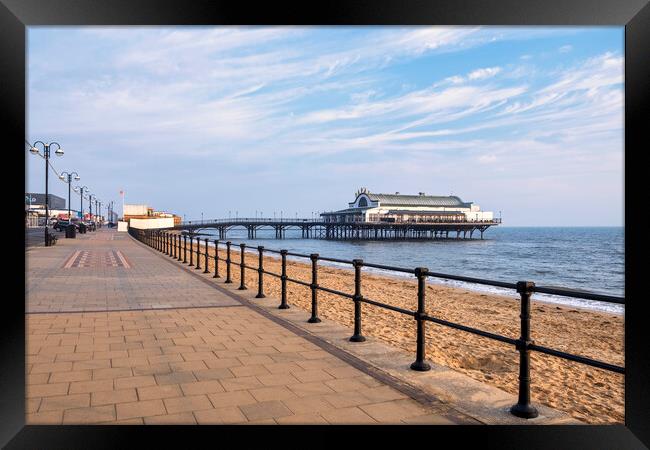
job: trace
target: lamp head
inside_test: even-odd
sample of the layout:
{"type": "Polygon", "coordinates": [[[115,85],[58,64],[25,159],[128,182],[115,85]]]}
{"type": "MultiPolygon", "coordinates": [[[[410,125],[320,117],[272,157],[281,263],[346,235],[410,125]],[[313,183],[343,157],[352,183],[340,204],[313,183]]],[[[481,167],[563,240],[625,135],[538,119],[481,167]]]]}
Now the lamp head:
{"type": "Polygon", "coordinates": [[[76,175],[74,179],[77,181],[81,180],[80,179],[80,178],[77,174],[77,177],[76,175]]]}
{"type": "Polygon", "coordinates": [[[30,152],[34,154],[38,154],[39,153],[39,149],[37,147],[33,146],[30,148],[30,152]]]}
{"type": "Polygon", "coordinates": [[[62,180],[65,180],[65,176],[62,174],[58,177],[62,180]]]}
{"type": "Polygon", "coordinates": [[[63,149],[59,147],[55,152],[56,155],[58,156],[62,156],[64,153],[63,149]]]}

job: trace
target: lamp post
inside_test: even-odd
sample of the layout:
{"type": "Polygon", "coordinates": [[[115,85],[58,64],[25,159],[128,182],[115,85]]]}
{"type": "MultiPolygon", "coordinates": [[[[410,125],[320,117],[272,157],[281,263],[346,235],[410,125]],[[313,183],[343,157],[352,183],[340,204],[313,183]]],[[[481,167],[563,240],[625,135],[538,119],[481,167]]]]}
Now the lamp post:
{"type": "Polygon", "coordinates": [[[92,221],[93,221],[92,207],[92,202],[94,194],[90,194],[88,195],[89,207],[89,220],[92,221]]]}
{"type": "Polygon", "coordinates": [[[98,200],[98,210],[99,226],[101,229],[102,217],[101,208],[102,202],[98,200]]]}
{"type": "Polygon", "coordinates": [[[84,214],[83,209],[83,204],[84,192],[88,193],[88,188],[87,186],[79,187],[81,186],[76,186],[72,189],[76,192],[80,194],[80,207],[81,219],[83,223],[84,214]]]}
{"type": "Polygon", "coordinates": [[[48,168],[50,155],[50,151],[52,144],[57,146],[55,153],[57,156],[61,156],[65,153],[59,143],[53,142],[47,144],[41,141],[36,141],[30,148],[30,153],[43,157],[45,161],[45,230],[44,234],[45,238],[45,246],[50,246],[49,233],[48,229],[49,213],[48,168]],[[41,154],[37,145],[40,143],[43,147],[43,154],[41,154]]]}
{"type": "Polygon", "coordinates": [[[78,173],[74,172],[69,173],[64,171],[60,174],[59,178],[63,181],[68,184],[68,220],[71,224],[71,184],[72,180],[79,181],[80,179],[78,173]]]}

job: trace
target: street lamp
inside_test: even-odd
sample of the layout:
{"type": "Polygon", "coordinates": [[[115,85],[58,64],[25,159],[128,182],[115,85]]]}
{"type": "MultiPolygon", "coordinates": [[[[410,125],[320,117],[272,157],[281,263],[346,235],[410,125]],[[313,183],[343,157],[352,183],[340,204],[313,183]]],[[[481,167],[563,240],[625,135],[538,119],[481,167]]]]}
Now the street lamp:
{"type": "Polygon", "coordinates": [[[83,204],[84,192],[88,193],[88,188],[87,186],[79,187],[81,186],[76,186],[72,189],[76,192],[80,194],[80,198],[81,204],[80,203],[81,220],[83,221],[84,216],[83,209],[83,204]]]}
{"type": "Polygon", "coordinates": [[[99,206],[98,207],[99,216],[98,214],[99,219],[98,222],[99,222],[99,226],[101,229],[102,223],[102,218],[101,207],[102,203],[99,199],[97,202],[99,206]]]}
{"type": "MultiPolygon", "coordinates": [[[[93,221],[92,207],[92,203],[94,195],[95,194],[90,194],[88,195],[89,207],[89,216],[90,221],[93,221]]],[[[95,199],[96,201],[96,198],[95,199]]]]}
{"type": "Polygon", "coordinates": [[[30,152],[35,155],[42,156],[45,160],[45,230],[44,234],[45,238],[45,246],[50,246],[48,226],[49,216],[49,201],[48,178],[48,169],[50,154],[50,149],[53,144],[57,146],[55,153],[58,156],[62,156],[64,152],[61,146],[57,142],[45,143],[41,141],[36,141],[30,148],[30,152]],[[43,147],[43,154],[41,154],[37,145],[40,143],[43,147]]]}
{"type": "Polygon", "coordinates": [[[60,174],[59,178],[64,182],[68,184],[68,218],[69,224],[72,224],[71,219],[71,184],[72,180],[79,181],[80,179],[79,175],[75,172],[69,173],[64,171],[60,174]]]}

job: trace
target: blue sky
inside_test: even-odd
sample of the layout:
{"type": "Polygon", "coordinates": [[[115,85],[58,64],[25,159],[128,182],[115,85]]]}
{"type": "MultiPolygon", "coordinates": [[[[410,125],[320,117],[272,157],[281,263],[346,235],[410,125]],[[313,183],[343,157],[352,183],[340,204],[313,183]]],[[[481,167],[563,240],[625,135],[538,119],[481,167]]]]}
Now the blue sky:
{"type": "MultiPolygon", "coordinates": [[[[67,153],[51,161],[58,171],[78,171],[82,180],[100,199],[120,204],[119,189],[125,189],[127,203],[144,203],[194,219],[234,216],[273,215],[311,217],[312,212],[344,208],[362,185],[372,192],[454,194],[503,216],[505,226],[623,225],[624,28],[618,27],[225,27],[28,27],[28,140],[58,141],[67,153]]],[[[27,191],[44,191],[43,161],[27,152],[27,191]]],[[[67,185],[54,178],[50,192],[67,198],[67,185]]]]}

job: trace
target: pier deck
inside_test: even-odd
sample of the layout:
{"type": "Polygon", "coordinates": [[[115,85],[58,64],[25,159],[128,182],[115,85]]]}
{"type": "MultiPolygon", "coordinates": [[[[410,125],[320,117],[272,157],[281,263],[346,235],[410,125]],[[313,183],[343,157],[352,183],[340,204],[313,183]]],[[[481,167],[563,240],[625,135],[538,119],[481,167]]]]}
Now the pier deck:
{"type": "Polygon", "coordinates": [[[301,231],[301,237],[332,240],[390,240],[413,239],[429,240],[448,239],[473,239],[475,233],[481,240],[485,231],[492,226],[496,226],[502,223],[500,219],[485,221],[408,222],[328,222],[314,219],[236,218],[184,222],[172,228],[187,231],[191,233],[206,229],[214,229],[218,231],[219,239],[226,239],[228,231],[237,228],[246,229],[249,239],[255,239],[259,230],[273,230],[277,239],[286,238],[286,231],[292,229],[301,231]]]}

